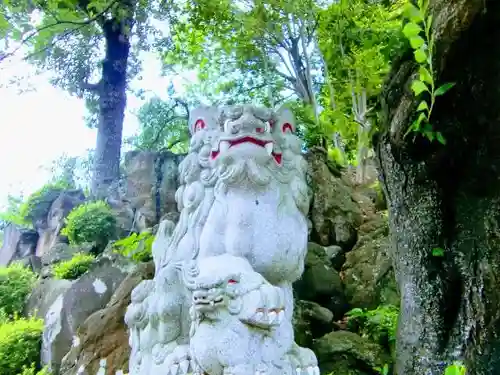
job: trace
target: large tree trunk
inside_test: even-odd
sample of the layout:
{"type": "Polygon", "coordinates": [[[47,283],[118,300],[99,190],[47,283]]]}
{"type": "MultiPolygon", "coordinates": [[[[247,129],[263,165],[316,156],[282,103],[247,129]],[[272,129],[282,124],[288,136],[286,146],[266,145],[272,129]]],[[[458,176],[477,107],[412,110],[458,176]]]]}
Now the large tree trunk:
{"type": "Polygon", "coordinates": [[[126,103],[127,66],[130,48],[129,32],[125,32],[126,22],[118,22],[114,19],[105,21],[103,28],[106,45],[106,51],[99,91],[99,118],[98,131],[91,191],[92,196],[96,198],[102,198],[108,195],[108,187],[119,178],[120,152],[121,152],[124,114],[126,103]]]}
{"type": "Polygon", "coordinates": [[[384,91],[383,104],[386,117],[384,129],[375,141],[383,185],[388,203],[390,224],[394,247],[394,265],[402,299],[398,328],[395,371],[399,375],[442,374],[444,366],[455,360],[464,360],[470,374],[500,374],[500,59],[500,0],[431,0],[437,46],[435,62],[440,72],[438,82],[456,82],[456,86],[437,101],[431,123],[444,134],[448,144],[430,143],[420,137],[414,141],[412,134],[404,140],[403,136],[411,121],[418,103],[409,90],[409,85],[417,68],[409,51],[394,67],[384,91]],[[444,248],[444,256],[433,256],[433,248],[444,248]]]}

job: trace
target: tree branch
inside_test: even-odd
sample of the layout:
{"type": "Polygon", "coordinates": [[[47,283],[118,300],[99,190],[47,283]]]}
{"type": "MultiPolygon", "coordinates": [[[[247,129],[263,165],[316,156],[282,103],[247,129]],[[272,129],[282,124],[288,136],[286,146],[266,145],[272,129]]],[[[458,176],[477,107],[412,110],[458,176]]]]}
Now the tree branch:
{"type": "Polygon", "coordinates": [[[22,39],[17,47],[12,51],[0,56],[0,63],[12,56],[16,53],[26,44],[32,39],[38,35],[41,31],[47,30],[56,26],[65,25],[73,25],[80,26],[71,31],[78,30],[96,21],[107,12],[112,8],[112,6],[119,0],[113,0],[105,9],[93,17],[83,21],[58,20],[57,17],[53,16],[56,21],[52,23],[37,28],[22,39]]]}

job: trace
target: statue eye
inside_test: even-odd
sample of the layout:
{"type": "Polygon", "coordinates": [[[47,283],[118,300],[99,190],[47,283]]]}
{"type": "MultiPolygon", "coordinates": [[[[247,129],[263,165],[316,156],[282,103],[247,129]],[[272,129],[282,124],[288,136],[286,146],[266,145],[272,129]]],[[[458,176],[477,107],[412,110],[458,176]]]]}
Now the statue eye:
{"type": "Polygon", "coordinates": [[[235,284],[238,282],[234,279],[229,279],[228,282],[228,284],[235,284]]]}

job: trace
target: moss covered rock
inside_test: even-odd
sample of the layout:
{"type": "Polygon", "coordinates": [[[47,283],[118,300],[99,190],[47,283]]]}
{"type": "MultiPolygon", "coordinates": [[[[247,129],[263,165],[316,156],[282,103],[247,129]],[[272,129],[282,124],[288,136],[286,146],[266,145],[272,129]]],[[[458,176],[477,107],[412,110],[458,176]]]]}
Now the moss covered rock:
{"type": "Polygon", "coordinates": [[[357,243],[353,249],[346,254],[346,261],[343,266],[342,273],[345,293],[347,300],[351,307],[374,308],[381,305],[389,304],[399,306],[399,296],[390,255],[391,247],[391,242],[386,217],[382,214],[377,214],[373,219],[362,225],[359,229],[359,238],[357,243]]]}
{"type": "Polygon", "coordinates": [[[339,273],[333,267],[329,256],[324,247],[314,243],[309,243],[308,247],[308,251],[305,262],[305,269],[301,279],[294,284],[294,289],[298,299],[316,302],[332,311],[334,314],[335,318],[339,318],[347,311],[347,307],[342,282],[339,273]]]}
{"type": "Polygon", "coordinates": [[[349,375],[379,375],[377,368],[382,368],[385,364],[391,362],[388,354],[378,345],[354,333],[346,331],[336,331],[328,334],[319,339],[314,342],[313,349],[317,356],[322,374],[349,375]]]}

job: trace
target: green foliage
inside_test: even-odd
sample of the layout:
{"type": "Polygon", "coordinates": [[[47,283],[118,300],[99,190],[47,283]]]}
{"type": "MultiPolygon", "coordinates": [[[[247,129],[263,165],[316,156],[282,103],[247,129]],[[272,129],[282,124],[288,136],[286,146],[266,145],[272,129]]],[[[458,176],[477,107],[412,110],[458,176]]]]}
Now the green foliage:
{"type": "Polygon", "coordinates": [[[347,313],[348,319],[348,328],[354,332],[358,332],[361,336],[369,338],[374,341],[393,351],[395,342],[398,316],[399,314],[399,310],[396,306],[390,305],[382,305],[373,310],[366,310],[358,308],[352,309],[347,313]]]}
{"type": "Polygon", "coordinates": [[[433,64],[433,58],[435,43],[431,28],[432,28],[433,16],[428,14],[429,0],[418,0],[417,6],[410,3],[407,5],[406,14],[408,21],[403,29],[404,36],[409,40],[411,47],[414,51],[414,58],[419,66],[419,73],[418,78],[414,79],[411,85],[411,89],[416,96],[422,98],[417,108],[417,117],[407,131],[405,136],[412,132],[423,134],[431,141],[436,140],[442,144],[447,144],[441,132],[435,130],[431,124],[431,117],[437,97],[443,95],[453,87],[455,83],[445,83],[439,86],[436,85],[436,73],[433,64]]]}
{"type": "Polygon", "coordinates": [[[51,375],[47,367],[42,368],[39,372],[38,370],[37,372],[35,364],[33,364],[29,367],[27,366],[23,366],[23,371],[17,375],[51,375]]]}
{"type": "Polygon", "coordinates": [[[54,275],[57,279],[64,279],[73,280],[78,278],[86,272],[95,260],[95,256],[91,255],[80,253],[73,255],[72,259],[58,263],[53,267],[53,271],[54,275]]]}
{"type": "Polygon", "coordinates": [[[34,318],[26,319],[16,317],[14,320],[0,323],[0,366],[2,375],[16,375],[20,373],[25,374],[25,367],[29,366],[33,363],[38,363],[42,339],[43,325],[43,320],[34,318]]]}
{"type": "Polygon", "coordinates": [[[111,209],[104,201],[86,202],[74,208],[68,215],[65,220],[66,226],[60,233],[67,236],[71,244],[76,245],[88,242],[94,243],[102,250],[107,244],[116,234],[116,218],[111,209]]]}
{"type": "Polygon", "coordinates": [[[146,262],[152,260],[152,246],[155,236],[150,232],[146,231],[139,234],[134,233],[127,237],[116,241],[113,245],[113,250],[123,255],[132,259],[137,262],[146,262]]]}
{"type": "Polygon", "coordinates": [[[318,44],[323,56],[326,71],[324,84],[320,94],[319,101],[324,109],[321,115],[321,128],[308,130],[322,132],[327,139],[337,131],[341,136],[349,159],[355,159],[358,146],[370,143],[370,135],[377,127],[377,119],[373,109],[392,60],[404,44],[404,37],[401,32],[399,15],[403,0],[392,2],[388,5],[383,2],[373,2],[361,0],[341,0],[331,4],[328,8],[320,12],[318,31],[318,44]],[[360,125],[364,131],[359,132],[360,125]]]}
{"type": "Polygon", "coordinates": [[[31,291],[36,279],[36,275],[29,269],[24,267],[18,263],[14,263],[6,267],[0,267],[0,306],[8,316],[12,316],[23,311],[25,301],[31,291]]]}
{"type": "Polygon", "coordinates": [[[23,205],[23,197],[16,197],[8,194],[7,201],[7,207],[5,211],[0,213],[0,220],[5,224],[11,223],[16,225],[20,227],[31,228],[32,224],[30,220],[26,220],[21,212],[23,205]]]}
{"type": "Polygon", "coordinates": [[[177,153],[186,153],[189,144],[188,115],[189,115],[187,105],[182,105],[179,100],[174,99],[165,101],[157,97],[154,97],[144,104],[139,110],[137,114],[140,128],[138,135],[127,140],[134,148],[142,150],[164,151],[167,150],[177,153]]]}
{"type": "Polygon", "coordinates": [[[445,369],[444,375],[465,375],[466,373],[466,368],[462,363],[457,361],[450,365],[445,369]]]}
{"type": "Polygon", "coordinates": [[[45,219],[49,212],[51,206],[54,201],[60,194],[64,190],[72,188],[66,181],[57,181],[55,182],[46,184],[30,195],[26,201],[20,206],[20,214],[24,220],[35,221],[39,219],[45,219]]]}

